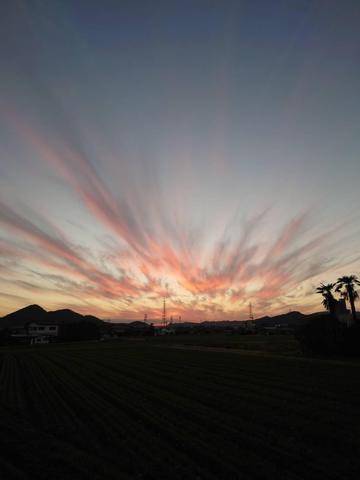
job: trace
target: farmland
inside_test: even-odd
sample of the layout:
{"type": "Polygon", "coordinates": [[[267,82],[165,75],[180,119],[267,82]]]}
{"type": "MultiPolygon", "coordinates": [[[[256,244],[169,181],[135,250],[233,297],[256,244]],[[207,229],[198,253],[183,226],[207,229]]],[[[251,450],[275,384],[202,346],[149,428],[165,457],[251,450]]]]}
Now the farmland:
{"type": "Polygon", "coordinates": [[[300,345],[293,335],[264,335],[260,334],[254,335],[246,335],[235,333],[210,333],[204,334],[169,335],[162,337],[148,337],[147,341],[154,344],[164,345],[185,346],[213,347],[220,348],[246,350],[280,354],[283,355],[298,355],[301,351],[300,345]]]}
{"type": "Polygon", "coordinates": [[[360,436],[360,366],[356,361],[314,360],[265,353],[259,355],[243,352],[238,354],[169,348],[165,344],[143,341],[125,341],[69,344],[0,349],[0,477],[6,479],[170,479],[358,479],[360,436]]]}

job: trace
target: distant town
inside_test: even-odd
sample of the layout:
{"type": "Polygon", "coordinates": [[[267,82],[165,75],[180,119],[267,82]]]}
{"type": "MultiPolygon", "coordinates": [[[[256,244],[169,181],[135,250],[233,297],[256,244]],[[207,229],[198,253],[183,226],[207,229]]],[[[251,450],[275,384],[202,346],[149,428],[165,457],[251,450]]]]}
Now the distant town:
{"type": "MultiPolygon", "coordinates": [[[[172,319],[164,319],[158,324],[147,320],[118,323],[100,320],[96,317],[88,315],[83,315],[68,309],[53,311],[47,311],[37,305],[31,305],[7,315],[0,319],[0,342],[4,344],[8,343],[31,344],[41,344],[66,341],[95,340],[107,340],[121,337],[154,336],[224,332],[229,334],[234,333],[247,335],[259,333],[274,334],[293,334],[295,329],[307,323],[312,319],[324,316],[326,312],[307,315],[294,311],[272,317],[268,316],[242,321],[229,321],[177,322],[172,319]]],[[[339,308],[339,315],[344,316],[344,310],[339,308]]]]}

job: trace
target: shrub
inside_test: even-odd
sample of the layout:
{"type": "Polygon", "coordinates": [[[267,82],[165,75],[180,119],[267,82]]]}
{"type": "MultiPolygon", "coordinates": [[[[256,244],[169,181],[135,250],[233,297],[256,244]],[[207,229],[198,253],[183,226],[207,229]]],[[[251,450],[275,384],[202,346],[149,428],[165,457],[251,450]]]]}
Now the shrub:
{"type": "Polygon", "coordinates": [[[344,324],[339,322],[329,315],[325,315],[314,319],[297,331],[296,337],[299,341],[303,351],[314,354],[327,355],[349,355],[353,356],[360,355],[360,327],[357,323],[349,327],[344,324]]]}
{"type": "Polygon", "coordinates": [[[100,330],[98,325],[92,322],[88,321],[84,321],[78,322],[64,324],[60,326],[58,341],[71,341],[92,340],[100,338],[100,330]]]}

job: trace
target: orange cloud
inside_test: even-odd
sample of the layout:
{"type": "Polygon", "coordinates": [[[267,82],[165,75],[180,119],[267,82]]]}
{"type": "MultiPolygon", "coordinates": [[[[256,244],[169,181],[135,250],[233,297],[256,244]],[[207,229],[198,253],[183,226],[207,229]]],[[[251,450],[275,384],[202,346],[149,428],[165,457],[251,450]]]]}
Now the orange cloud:
{"type": "Polygon", "coordinates": [[[98,302],[83,306],[96,311],[111,312],[115,315],[139,315],[143,311],[157,313],[162,296],[171,294],[174,315],[191,316],[235,317],[243,312],[246,301],[255,299],[262,308],[271,308],[272,302],[279,300],[286,290],[296,285],[305,274],[301,268],[305,258],[309,261],[314,255],[312,276],[324,270],[324,263],[315,256],[327,240],[328,233],[311,237],[307,229],[309,214],[303,213],[290,220],[271,244],[256,237],[256,231],[266,220],[269,213],[268,208],[244,222],[237,237],[229,234],[232,225],[205,251],[201,240],[207,232],[200,232],[198,242],[179,220],[170,224],[158,205],[156,221],[149,220],[145,202],[152,199],[131,198],[130,188],[126,187],[124,195],[117,198],[106,185],[74,137],[68,133],[56,138],[44,138],[14,114],[11,118],[19,133],[35,150],[37,154],[67,182],[96,221],[115,237],[123,247],[121,251],[114,247],[111,252],[95,252],[93,261],[87,258],[66,237],[62,232],[44,218],[42,229],[34,222],[22,216],[5,203],[0,201],[0,222],[17,237],[24,237],[32,247],[31,253],[19,249],[12,251],[8,245],[0,243],[0,254],[7,256],[22,254],[25,261],[35,262],[44,271],[43,276],[61,292],[71,291],[71,295],[86,302],[98,302]]]}

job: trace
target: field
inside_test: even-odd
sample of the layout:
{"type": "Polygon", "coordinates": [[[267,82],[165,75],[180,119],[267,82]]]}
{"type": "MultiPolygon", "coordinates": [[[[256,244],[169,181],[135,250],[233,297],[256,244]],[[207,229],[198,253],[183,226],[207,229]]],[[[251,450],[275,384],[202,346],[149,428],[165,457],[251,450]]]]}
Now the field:
{"type": "Polygon", "coordinates": [[[0,478],[5,479],[165,479],[359,479],[360,415],[360,364],[354,361],[316,360],[270,354],[230,353],[169,348],[166,343],[161,344],[139,340],[96,343],[85,343],[0,349],[0,478]]]}
{"type": "Polygon", "coordinates": [[[255,351],[273,353],[284,355],[297,355],[301,353],[300,345],[293,335],[247,335],[228,333],[209,333],[207,334],[197,334],[175,335],[170,335],[162,337],[150,337],[146,340],[152,343],[161,345],[192,346],[222,348],[255,351]]]}

